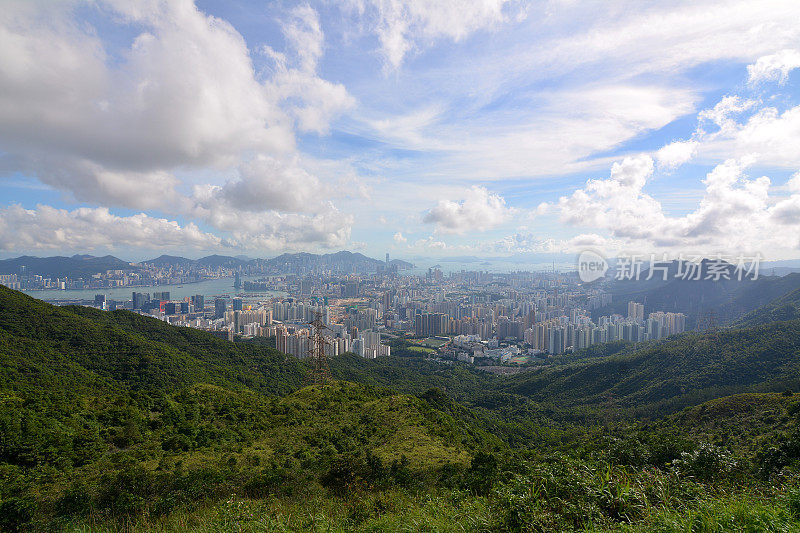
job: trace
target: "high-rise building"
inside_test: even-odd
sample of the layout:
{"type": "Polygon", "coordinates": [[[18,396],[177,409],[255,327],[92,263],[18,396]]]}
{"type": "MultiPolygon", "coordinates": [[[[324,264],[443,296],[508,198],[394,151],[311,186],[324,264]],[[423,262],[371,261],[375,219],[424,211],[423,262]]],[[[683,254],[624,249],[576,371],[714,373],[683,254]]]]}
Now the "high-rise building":
{"type": "Polygon", "coordinates": [[[199,294],[192,297],[192,302],[197,313],[202,313],[204,310],[204,295],[199,294]]]}
{"type": "Polygon", "coordinates": [[[148,303],[150,299],[149,293],[145,293],[133,292],[132,295],[132,302],[134,310],[140,310],[144,308],[146,303],[148,303]]]}
{"type": "Polygon", "coordinates": [[[234,298],[232,301],[232,309],[235,311],[242,311],[243,309],[243,299],[241,298],[234,298]]]}
{"type": "Polygon", "coordinates": [[[357,280],[355,281],[351,281],[346,283],[344,289],[344,298],[353,298],[358,297],[359,293],[359,284],[357,280]]]}
{"type": "Polygon", "coordinates": [[[644,322],[644,305],[636,302],[632,301],[628,303],[628,319],[638,323],[644,322]]]}
{"type": "Polygon", "coordinates": [[[218,319],[224,317],[227,305],[226,300],[221,298],[216,298],[214,304],[214,318],[218,319]]]}

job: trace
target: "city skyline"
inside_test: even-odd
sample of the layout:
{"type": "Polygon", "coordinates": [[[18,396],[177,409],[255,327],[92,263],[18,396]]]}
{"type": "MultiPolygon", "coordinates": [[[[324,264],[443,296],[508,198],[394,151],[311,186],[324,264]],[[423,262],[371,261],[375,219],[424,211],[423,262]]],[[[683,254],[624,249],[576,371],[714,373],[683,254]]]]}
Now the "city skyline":
{"type": "Polygon", "coordinates": [[[766,260],[800,259],[800,8],[796,2],[630,3],[532,2],[497,0],[466,2],[289,2],[262,6],[252,1],[5,2],[0,19],[0,244],[0,257],[87,253],[144,259],[166,253],[194,258],[213,253],[271,258],[284,252],[354,250],[372,257],[406,258],[561,253],[568,255],[590,248],[605,252],[761,254],[766,260]]]}

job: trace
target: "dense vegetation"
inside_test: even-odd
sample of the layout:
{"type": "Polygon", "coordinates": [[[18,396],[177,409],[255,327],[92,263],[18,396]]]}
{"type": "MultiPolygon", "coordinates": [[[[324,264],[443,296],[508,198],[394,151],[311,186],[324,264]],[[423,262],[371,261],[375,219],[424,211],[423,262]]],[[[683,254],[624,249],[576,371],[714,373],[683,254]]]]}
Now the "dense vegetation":
{"type": "Polygon", "coordinates": [[[777,298],[765,305],[747,314],[736,322],[738,326],[748,326],[764,324],[777,321],[795,320],[800,318],[800,288],[777,298]]]}
{"type": "Polygon", "coordinates": [[[368,361],[348,353],[330,361],[334,382],[309,386],[306,365],[259,342],[225,342],[202,332],[121,311],[105,312],[79,307],[54,307],[0,286],[0,530],[59,529],[212,531],[559,531],[575,529],[642,531],[794,531],[800,527],[800,399],[790,390],[800,390],[800,321],[791,321],[679,337],[642,346],[616,343],[553,361],[550,366],[505,378],[459,364],[443,364],[413,355],[368,361]]]}

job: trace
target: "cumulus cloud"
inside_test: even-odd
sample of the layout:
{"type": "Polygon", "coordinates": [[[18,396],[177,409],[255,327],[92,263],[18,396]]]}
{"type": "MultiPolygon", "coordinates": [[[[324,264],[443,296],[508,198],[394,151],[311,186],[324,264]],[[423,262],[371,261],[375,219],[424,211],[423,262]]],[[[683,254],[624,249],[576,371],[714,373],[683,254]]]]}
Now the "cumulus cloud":
{"type": "Polygon", "coordinates": [[[789,73],[793,70],[800,67],[800,51],[792,49],[786,49],[777,53],[761,57],[753,64],[748,66],[748,83],[755,84],[766,81],[773,81],[783,85],[788,81],[789,73]]]}
{"type": "Polygon", "coordinates": [[[724,97],[714,108],[700,112],[701,124],[693,139],[699,142],[698,153],[706,157],[721,159],[733,157],[753,156],[759,164],[795,169],[800,165],[800,151],[796,150],[800,143],[800,106],[789,107],[782,111],[776,107],[768,106],[759,107],[757,102],[736,96],[724,97]],[[710,121],[719,128],[709,131],[704,121],[710,121]]]}
{"type": "Polygon", "coordinates": [[[394,234],[393,239],[396,244],[406,244],[407,242],[407,238],[400,232],[398,232],[394,234]]]}
{"type": "Polygon", "coordinates": [[[352,215],[341,213],[333,204],[328,203],[316,213],[307,214],[270,211],[255,213],[233,209],[212,209],[200,215],[212,226],[231,235],[231,241],[238,247],[256,250],[298,250],[314,246],[326,248],[339,248],[345,246],[350,238],[353,221],[352,215]]]}
{"type": "Polygon", "coordinates": [[[611,238],[624,245],[648,249],[679,250],[698,249],[732,253],[751,253],[756,251],[775,255],[792,251],[796,252],[800,246],[800,194],[796,193],[784,198],[770,197],[770,179],[765,176],[750,179],[744,172],[754,162],[753,158],[732,159],[716,166],[704,179],[705,191],[700,203],[694,210],[683,216],[667,216],[659,201],[643,191],[653,172],[653,162],[649,156],[643,155],[626,159],[613,165],[609,179],[589,180],[584,187],[558,201],[556,209],[562,221],[574,226],[607,231],[611,238]]]}
{"type": "Polygon", "coordinates": [[[70,211],[41,205],[32,210],[25,209],[17,204],[0,210],[0,250],[65,250],[82,251],[100,248],[132,247],[147,249],[170,248],[182,249],[189,248],[209,250],[229,245],[219,237],[202,231],[193,222],[182,226],[175,221],[151,217],[143,213],[125,217],[115,216],[105,208],[81,208],[70,211]]]}
{"type": "Polygon", "coordinates": [[[448,249],[448,245],[444,241],[438,240],[432,235],[425,238],[419,239],[413,243],[412,247],[423,250],[434,251],[443,251],[448,249]]]}
{"type": "Polygon", "coordinates": [[[302,250],[311,247],[342,248],[349,242],[352,217],[344,215],[331,206],[323,213],[312,215],[288,214],[269,212],[262,216],[255,216],[234,212],[217,211],[208,216],[212,225],[225,231],[225,237],[202,231],[192,222],[182,225],[175,221],[150,216],[144,213],[128,216],[116,216],[106,208],[79,208],[72,211],[41,205],[34,209],[26,209],[16,204],[0,210],[0,250],[8,251],[23,250],[63,250],[82,251],[125,247],[151,250],[167,248],[175,249],[276,251],[283,250],[302,250]]]}
{"type": "Polygon", "coordinates": [[[672,170],[691,160],[697,152],[698,142],[690,140],[688,141],[676,141],[667,145],[658,150],[655,155],[659,168],[667,170],[672,170]]]}
{"type": "Polygon", "coordinates": [[[514,212],[513,208],[507,207],[504,199],[498,194],[489,192],[485,187],[474,186],[466,191],[463,201],[441,200],[423,216],[423,222],[435,224],[438,232],[463,234],[469,231],[485,231],[506,222],[514,212]]]}
{"type": "Polygon", "coordinates": [[[305,212],[317,210],[323,205],[319,198],[324,195],[323,187],[317,177],[306,171],[300,164],[297,158],[279,159],[267,156],[256,156],[255,158],[242,164],[239,169],[239,177],[221,186],[204,185],[196,187],[193,197],[196,207],[195,214],[206,217],[209,210],[244,210],[250,212],[259,212],[269,210],[276,210],[286,212],[305,212]]]}
{"type": "Polygon", "coordinates": [[[256,79],[245,41],[227,22],[199,12],[191,1],[122,3],[108,4],[114,15],[140,31],[128,49],[121,51],[122,61],[112,61],[102,41],[67,11],[58,16],[43,17],[33,9],[5,9],[0,24],[3,53],[0,57],[0,138],[8,152],[18,152],[34,160],[43,153],[86,159],[113,170],[153,171],[181,165],[225,164],[234,161],[245,149],[290,150],[294,145],[293,134],[283,114],[256,79]]]}
{"type": "MultiPolygon", "coordinates": [[[[54,4],[11,0],[0,14],[0,174],[23,172],[81,201],[138,209],[152,209],[201,220],[230,235],[241,247],[256,243],[270,251],[295,239],[303,246],[344,244],[349,236],[352,217],[342,216],[334,207],[313,198],[332,192],[303,164],[295,143],[295,130],[327,133],[329,122],[355,104],[343,85],[322,80],[316,71],[324,50],[324,36],[316,11],[305,4],[290,11],[284,24],[286,50],[264,49],[274,62],[270,72],[256,72],[245,40],[228,22],[201,12],[192,0],[177,0],[173,2],[100,0],[94,8],[105,24],[122,24],[136,32],[130,43],[104,41],[90,24],[79,16],[73,3],[54,4]],[[194,170],[235,176],[225,184],[194,185],[192,195],[178,176],[194,170]],[[231,210],[239,210],[260,221],[259,227],[243,231],[250,223],[229,224],[231,210]]],[[[64,218],[73,228],[83,218],[64,218]]]]}

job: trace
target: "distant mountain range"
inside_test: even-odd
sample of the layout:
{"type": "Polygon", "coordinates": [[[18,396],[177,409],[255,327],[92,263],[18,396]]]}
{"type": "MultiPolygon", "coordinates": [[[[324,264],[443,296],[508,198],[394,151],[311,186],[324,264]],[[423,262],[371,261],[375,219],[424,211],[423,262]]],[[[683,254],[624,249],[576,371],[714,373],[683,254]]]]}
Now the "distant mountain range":
{"type": "MultiPolygon", "coordinates": [[[[386,265],[385,261],[377,260],[360,254],[347,251],[341,251],[330,254],[317,254],[303,253],[283,254],[272,259],[262,260],[267,266],[286,271],[295,271],[305,269],[328,269],[341,272],[366,272],[375,271],[380,267],[386,265]]],[[[398,270],[405,270],[415,267],[411,263],[396,259],[389,262],[389,266],[396,266],[398,270]]]]}
{"type": "Polygon", "coordinates": [[[43,257],[24,256],[0,261],[0,274],[21,274],[23,269],[29,275],[40,275],[46,278],[68,277],[73,278],[90,278],[95,274],[109,270],[124,270],[131,271],[139,269],[132,264],[110,255],[99,257],[88,255],[75,255],[70,257],[63,256],[43,257]]]}
{"type": "MultiPolygon", "coordinates": [[[[218,255],[212,255],[198,259],[193,259],[177,256],[164,255],[137,263],[125,261],[110,255],[99,257],[84,255],[44,257],[23,256],[0,261],[0,274],[21,274],[23,268],[28,275],[40,275],[47,278],[67,277],[72,278],[89,278],[95,274],[112,270],[137,271],[148,265],[164,268],[171,266],[185,268],[218,268],[259,267],[284,272],[303,272],[319,269],[331,270],[339,273],[360,272],[373,272],[386,265],[384,261],[368,257],[360,253],[341,251],[335,253],[321,254],[301,253],[285,254],[269,259],[251,259],[218,255]]],[[[413,268],[414,264],[396,259],[388,263],[399,270],[413,268]]]]}
{"type": "MultiPolygon", "coordinates": [[[[145,261],[141,263],[164,267],[172,265],[187,267],[192,266],[216,268],[223,267],[232,268],[250,266],[260,267],[285,272],[296,272],[323,269],[341,272],[375,272],[380,266],[385,266],[385,262],[368,257],[360,253],[355,253],[347,251],[340,251],[335,253],[324,254],[300,253],[286,253],[274,258],[266,259],[252,259],[214,255],[194,260],[181,257],[163,255],[154,259],[145,261]]],[[[396,259],[390,261],[389,266],[396,266],[398,270],[413,268],[414,264],[401,260],[396,259]]]]}

